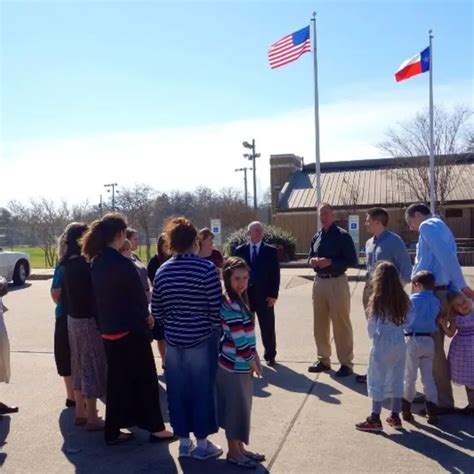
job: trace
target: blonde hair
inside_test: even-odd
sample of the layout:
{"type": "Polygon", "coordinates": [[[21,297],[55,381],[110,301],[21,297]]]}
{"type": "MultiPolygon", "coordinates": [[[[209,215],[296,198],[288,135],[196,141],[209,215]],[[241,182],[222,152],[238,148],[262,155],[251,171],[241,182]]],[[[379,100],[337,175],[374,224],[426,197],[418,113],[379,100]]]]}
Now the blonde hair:
{"type": "Polygon", "coordinates": [[[122,246],[119,250],[120,254],[121,253],[127,252],[131,250],[131,244],[130,240],[126,239],[125,240],[122,246]]]}

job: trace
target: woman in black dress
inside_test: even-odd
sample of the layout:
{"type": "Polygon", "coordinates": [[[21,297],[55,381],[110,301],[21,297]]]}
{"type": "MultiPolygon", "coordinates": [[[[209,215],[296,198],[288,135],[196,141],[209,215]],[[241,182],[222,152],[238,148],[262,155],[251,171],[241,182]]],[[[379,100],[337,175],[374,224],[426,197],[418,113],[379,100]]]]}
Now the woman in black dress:
{"type": "Polygon", "coordinates": [[[149,442],[167,441],[175,439],[173,434],[165,429],[159,402],[159,389],[155,363],[151,347],[149,332],[153,325],[142,284],[133,263],[118,252],[126,238],[125,231],[128,225],[121,214],[108,214],[101,219],[93,222],[83,241],[83,253],[92,263],[91,270],[92,282],[96,299],[99,329],[104,340],[108,366],[107,389],[107,400],[105,426],[105,441],[110,445],[126,441],[133,437],[132,433],[120,430],[135,425],[150,432],[149,442]]]}

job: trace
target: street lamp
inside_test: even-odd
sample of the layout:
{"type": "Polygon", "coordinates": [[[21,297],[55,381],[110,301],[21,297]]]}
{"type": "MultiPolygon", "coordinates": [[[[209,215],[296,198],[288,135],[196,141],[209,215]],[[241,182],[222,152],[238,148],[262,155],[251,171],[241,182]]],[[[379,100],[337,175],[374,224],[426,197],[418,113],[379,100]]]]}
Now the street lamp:
{"type": "Polygon", "coordinates": [[[247,207],[248,205],[248,195],[247,176],[247,170],[252,170],[252,168],[244,167],[243,168],[239,168],[235,169],[235,172],[244,172],[244,183],[245,203],[247,207]]]}
{"type": "Polygon", "coordinates": [[[116,211],[115,210],[115,188],[119,185],[116,183],[111,183],[107,184],[104,184],[104,187],[107,188],[107,192],[112,192],[112,212],[116,211]],[[113,191],[110,191],[110,187],[111,189],[113,191]]]}
{"type": "Polygon", "coordinates": [[[255,159],[261,156],[257,152],[256,154],[255,147],[255,139],[252,139],[252,143],[245,141],[242,144],[244,148],[251,150],[251,153],[247,153],[242,155],[247,159],[252,161],[253,168],[253,182],[254,206],[254,210],[257,210],[257,197],[256,174],[256,164],[255,159]]]}

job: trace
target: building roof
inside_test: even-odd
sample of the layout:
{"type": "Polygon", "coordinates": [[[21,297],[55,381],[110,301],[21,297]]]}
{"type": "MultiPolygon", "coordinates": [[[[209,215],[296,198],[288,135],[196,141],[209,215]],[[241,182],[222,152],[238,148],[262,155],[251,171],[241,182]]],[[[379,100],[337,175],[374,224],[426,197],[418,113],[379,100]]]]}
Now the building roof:
{"type": "MultiPolygon", "coordinates": [[[[321,163],[321,172],[322,202],[328,202],[335,207],[343,207],[356,206],[360,207],[375,206],[404,206],[421,199],[417,196],[412,185],[406,184],[410,176],[420,176],[416,168],[420,160],[428,161],[427,157],[416,157],[407,159],[391,158],[321,163]]],[[[282,188],[280,194],[278,210],[284,210],[307,209],[316,207],[315,172],[314,164],[310,164],[292,174],[282,188]]],[[[449,167],[449,171],[456,183],[446,197],[446,202],[469,202],[474,203],[474,154],[462,156],[458,155],[438,157],[438,163],[443,167],[449,167]]]]}

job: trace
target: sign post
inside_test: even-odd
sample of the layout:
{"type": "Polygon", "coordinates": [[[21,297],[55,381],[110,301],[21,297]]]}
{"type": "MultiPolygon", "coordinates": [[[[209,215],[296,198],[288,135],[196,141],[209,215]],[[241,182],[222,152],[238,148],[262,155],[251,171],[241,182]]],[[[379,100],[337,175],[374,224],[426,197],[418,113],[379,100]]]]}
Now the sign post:
{"type": "Polygon", "coordinates": [[[353,240],[356,249],[357,255],[359,258],[360,248],[360,230],[359,215],[349,215],[348,220],[349,233],[353,240]]]}
{"type": "Polygon", "coordinates": [[[214,244],[219,247],[223,246],[222,245],[222,235],[221,220],[219,219],[211,219],[210,224],[212,233],[214,234],[214,244]]]}

